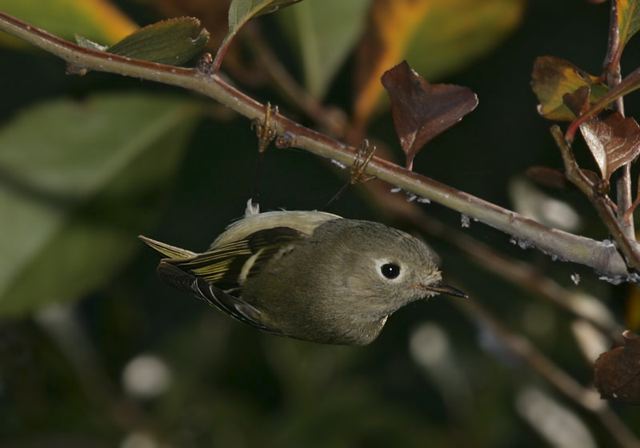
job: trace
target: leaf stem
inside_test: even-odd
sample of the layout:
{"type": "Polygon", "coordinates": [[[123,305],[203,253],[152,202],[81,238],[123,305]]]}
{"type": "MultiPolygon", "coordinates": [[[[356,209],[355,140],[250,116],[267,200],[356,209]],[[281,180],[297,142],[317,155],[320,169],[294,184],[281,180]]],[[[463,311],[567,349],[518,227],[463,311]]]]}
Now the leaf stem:
{"type": "Polygon", "coordinates": [[[234,34],[230,34],[226,36],[220,45],[217,51],[212,64],[212,71],[215,73],[219,71],[223,60],[227,53],[229,48],[235,37],[235,32],[234,34]]]}
{"type": "MultiPolygon", "coordinates": [[[[545,253],[552,254],[564,260],[588,266],[609,277],[633,282],[637,278],[630,275],[624,260],[615,248],[609,244],[548,227],[519,214],[419,174],[412,172],[375,156],[367,166],[366,173],[417,195],[439,203],[511,235],[515,238],[530,242],[545,253]]],[[[206,74],[193,69],[176,67],[139,60],[81,47],[44,31],[0,11],[0,30],[7,32],[65,60],[71,64],[93,70],[150,80],[191,90],[212,98],[251,120],[264,117],[265,106],[232,86],[219,74],[206,74]]],[[[279,114],[273,117],[273,123],[279,135],[287,135],[291,145],[323,157],[351,166],[357,158],[355,148],[299,124],[279,114]]]]}

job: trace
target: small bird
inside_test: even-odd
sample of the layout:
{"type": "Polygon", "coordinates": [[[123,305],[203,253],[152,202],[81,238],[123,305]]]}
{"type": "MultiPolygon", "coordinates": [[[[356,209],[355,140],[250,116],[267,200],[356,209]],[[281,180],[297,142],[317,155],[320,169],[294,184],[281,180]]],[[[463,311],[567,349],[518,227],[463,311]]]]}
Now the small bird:
{"type": "Polygon", "coordinates": [[[261,213],[254,211],[232,224],[202,253],[196,253],[140,236],[145,243],[166,257],[158,265],[159,276],[174,287],[188,291],[237,319],[269,333],[320,343],[351,345],[367,345],[378,336],[390,315],[406,304],[441,293],[464,297],[465,293],[442,283],[435,253],[422,241],[406,233],[375,222],[347,219],[330,213],[315,211],[274,211],[261,213]]]}

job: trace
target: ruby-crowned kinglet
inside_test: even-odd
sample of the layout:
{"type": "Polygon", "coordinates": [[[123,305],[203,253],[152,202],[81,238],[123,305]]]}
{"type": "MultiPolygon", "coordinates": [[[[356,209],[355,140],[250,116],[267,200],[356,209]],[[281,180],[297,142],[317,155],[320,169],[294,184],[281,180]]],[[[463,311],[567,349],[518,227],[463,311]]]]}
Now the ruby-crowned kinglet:
{"type": "Polygon", "coordinates": [[[435,255],[422,241],[406,233],[375,222],[345,219],[333,214],[315,211],[275,211],[248,215],[228,227],[204,253],[195,253],[141,236],[144,242],[165,256],[158,265],[159,276],[175,287],[188,291],[241,321],[270,333],[321,343],[365,345],[373,341],[381,331],[389,315],[408,303],[440,293],[466,297],[464,293],[442,283],[435,255]]]}

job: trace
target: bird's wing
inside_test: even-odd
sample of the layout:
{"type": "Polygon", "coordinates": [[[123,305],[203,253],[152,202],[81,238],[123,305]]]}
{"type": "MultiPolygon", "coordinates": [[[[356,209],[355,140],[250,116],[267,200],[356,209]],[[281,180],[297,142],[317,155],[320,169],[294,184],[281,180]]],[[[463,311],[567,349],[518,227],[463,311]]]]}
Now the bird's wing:
{"type": "Polygon", "coordinates": [[[218,288],[211,283],[164,260],[158,265],[158,272],[161,278],[179,289],[185,289],[191,291],[199,298],[236,319],[266,332],[274,334],[281,334],[281,331],[269,325],[267,319],[262,312],[235,295],[230,294],[218,288]]]}
{"type": "Polygon", "coordinates": [[[187,259],[183,258],[166,260],[167,262],[187,271],[225,291],[230,292],[240,290],[246,279],[258,273],[263,266],[274,257],[279,256],[292,248],[295,243],[308,237],[307,235],[288,227],[276,227],[255,232],[239,240],[229,242],[218,246],[211,250],[187,259]]]}
{"type": "Polygon", "coordinates": [[[310,237],[315,229],[324,222],[340,218],[339,216],[321,212],[268,212],[248,217],[235,223],[217,239],[206,252],[198,254],[147,238],[141,237],[144,242],[167,258],[162,259],[158,267],[158,272],[162,279],[179,289],[191,291],[198,297],[241,321],[271,333],[281,333],[277,329],[270,326],[269,320],[260,310],[243,300],[242,295],[242,287],[246,280],[257,274],[264,265],[274,258],[282,256],[294,248],[296,243],[310,237]]]}
{"type": "Polygon", "coordinates": [[[223,244],[212,250],[189,257],[170,258],[174,253],[157,242],[151,246],[170,257],[160,261],[158,272],[161,278],[178,289],[191,291],[198,297],[235,318],[260,329],[272,333],[280,333],[277,329],[269,326],[268,319],[260,310],[243,300],[241,295],[242,287],[246,279],[257,273],[262,266],[275,256],[280,255],[293,247],[294,243],[308,236],[285,226],[257,231],[242,239],[223,244]]]}
{"type": "Polygon", "coordinates": [[[149,246],[166,257],[162,261],[178,267],[209,282],[216,284],[218,288],[229,291],[239,289],[246,279],[256,274],[263,265],[276,255],[280,254],[297,241],[307,238],[308,235],[290,227],[278,227],[260,230],[244,235],[239,239],[229,240],[205,252],[199,254],[142,236],[138,237],[149,246]]]}

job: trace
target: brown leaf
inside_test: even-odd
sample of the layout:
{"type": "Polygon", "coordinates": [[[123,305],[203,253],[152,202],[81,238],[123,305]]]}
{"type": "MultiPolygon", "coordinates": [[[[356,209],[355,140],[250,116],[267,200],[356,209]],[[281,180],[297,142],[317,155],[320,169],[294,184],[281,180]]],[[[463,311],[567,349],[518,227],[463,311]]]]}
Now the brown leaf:
{"type": "Polygon", "coordinates": [[[618,112],[614,112],[603,120],[595,118],[582,124],[580,130],[594,158],[604,180],[609,180],[610,176],[619,168],[635,159],[640,153],[640,127],[634,119],[629,117],[625,118],[618,112]]]}
{"type": "Polygon", "coordinates": [[[571,93],[567,93],[563,95],[562,99],[565,106],[569,108],[576,117],[580,116],[586,112],[589,108],[589,100],[591,88],[588,86],[584,86],[579,88],[575,91],[571,93]]]}
{"type": "Polygon", "coordinates": [[[392,115],[395,129],[403,149],[406,154],[406,167],[411,170],[414,157],[426,143],[462,119],[465,115],[474,110],[478,103],[478,99],[474,92],[465,87],[443,84],[430,84],[411,69],[408,62],[404,61],[383,74],[381,81],[390,98],[392,115]]]}
{"type": "Polygon", "coordinates": [[[379,81],[385,70],[405,59],[420,73],[428,79],[438,80],[473,63],[478,57],[490,51],[500,42],[520,23],[527,1],[519,0],[371,0],[369,13],[362,39],[355,53],[354,70],[354,88],[353,121],[355,125],[363,128],[380,108],[383,90],[379,81]]]}
{"type": "Polygon", "coordinates": [[[624,345],[601,354],[595,363],[595,385],[603,398],[633,404],[640,404],[640,337],[628,330],[623,333],[624,345]]]}
{"type": "Polygon", "coordinates": [[[526,176],[542,186],[558,189],[564,189],[567,185],[567,180],[564,174],[559,170],[543,166],[530,166],[525,172],[526,176]]]}

